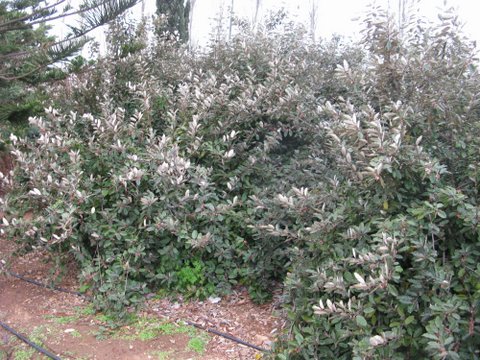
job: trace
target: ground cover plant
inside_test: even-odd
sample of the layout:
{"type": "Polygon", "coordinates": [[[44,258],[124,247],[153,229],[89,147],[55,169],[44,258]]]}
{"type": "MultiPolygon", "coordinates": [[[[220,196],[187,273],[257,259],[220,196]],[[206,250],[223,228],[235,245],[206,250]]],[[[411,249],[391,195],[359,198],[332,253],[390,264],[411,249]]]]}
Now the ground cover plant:
{"type": "Polygon", "coordinates": [[[109,54],[52,90],[52,99],[45,116],[30,118],[31,136],[11,139],[17,164],[14,177],[2,176],[10,191],[5,203],[4,231],[24,242],[26,247],[45,247],[56,252],[72,254],[79,264],[85,289],[94,295],[97,306],[126,315],[148,293],[162,289],[200,298],[226,292],[237,284],[248,286],[254,300],[267,300],[274,285],[284,284],[283,307],[289,322],[272,355],[280,359],[296,359],[477,358],[479,345],[480,258],[478,201],[480,156],[479,149],[480,84],[474,47],[462,35],[456,16],[447,12],[433,25],[414,17],[400,28],[385,10],[372,7],[364,20],[361,44],[345,44],[339,39],[312,44],[301,27],[270,21],[263,30],[250,31],[247,27],[228,44],[217,39],[204,54],[191,54],[178,42],[164,38],[151,45],[143,23],[135,32],[121,30],[131,25],[118,20],[112,31],[109,54]],[[36,215],[30,222],[21,215],[33,211],[36,215]]]}

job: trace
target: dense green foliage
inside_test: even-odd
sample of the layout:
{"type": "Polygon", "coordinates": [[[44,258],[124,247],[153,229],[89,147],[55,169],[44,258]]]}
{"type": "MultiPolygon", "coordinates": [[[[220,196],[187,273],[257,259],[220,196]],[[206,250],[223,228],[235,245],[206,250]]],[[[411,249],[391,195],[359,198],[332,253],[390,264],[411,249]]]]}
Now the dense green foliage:
{"type": "Polygon", "coordinates": [[[279,198],[284,208],[269,206],[270,212],[290,219],[290,234],[296,246],[293,271],[285,278],[286,299],[290,324],[289,332],[277,346],[278,359],[408,359],[415,358],[454,359],[477,359],[480,354],[480,268],[479,209],[478,198],[480,174],[479,131],[480,78],[473,58],[475,51],[461,35],[456,18],[447,13],[438,26],[427,28],[419,21],[412,20],[401,37],[387,13],[375,8],[367,17],[364,41],[368,54],[360,69],[351,67],[348,60],[338,66],[336,79],[348,90],[342,97],[332,97],[319,110],[317,144],[311,147],[311,154],[317,154],[321,141],[326,145],[324,155],[311,166],[318,171],[334,168],[334,177],[328,180],[319,178],[319,183],[312,189],[294,190],[279,198]]]}
{"type": "MultiPolygon", "coordinates": [[[[291,159],[282,157],[290,147],[299,153],[306,141],[288,135],[291,119],[313,118],[317,102],[303,103],[303,99],[327,77],[318,71],[318,78],[308,76],[309,67],[293,67],[288,59],[318,56],[315,52],[295,47],[295,43],[302,40],[302,34],[291,31],[279,38],[259,36],[248,48],[236,46],[216,45],[209,54],[198,58],[191,57],[174,42],[163,38],[155,48],[143,47],[145,34],[141,30],[129,38],[113,40],[110,46],[111,57],[67,80],[55,96],[56,106],[92,114],[62,114],[51,108],[48,112],[49,119],[35,118],[30,122],[38,131],[38,139],[14,139],[19,166],[16,182],[20,196],[12,195],[7,211],[35,209],[45,214],[30,225],[18,220],[17,235],[27,232],[31,243],[71,250],[82,265],[84,280],[90,282],[98,300],[119,307],[136,301],[140,293],[161,287],[174,289],[201,296],[225,292],[238,283],[248,285],[254,298],[261,301],[269,296],[273,284],[285,274],[285,265],[289,260],[287,243],[254,237],[254,228],[245,225],[254,224],[254,211],[250,197],[262,193],[274,194],[286,175],[297,170],[287,168],[280,174],[277,167],[291,159]],[[286,57],[273,64],[271,60],[280,46],[286,57]],[[139,44],[131,53],[121,50],[131,43],[139,44]],[[264,46],[272,41],[278,44],[269,49],[264,46]],[[295,86],[295,79],[302,80],[303,84],[295,86]],[[201,272],[201,276],[185,276],[201,272]],[[251,64],[260,70],[257,75],[251,64]]],[[[117,23],[111,32],[125,34],[120,29],[129,24],[117,23]]]]}
{"type": "MultiPolygon", "coordinates": [[[[480,176],[480,80],[472,46],[462,36],[455,17],[446,13],[437,26],[412,18],[400,32],[384,11],[373,7],[365,20],[364,39],[360,45],[344,45],[339,39],[312,45],[303,31],[289,25],[249,34],[247,29],[230,43],[215,42],[203,55],[193,55],[168,38],[149,45],[144,24],[130,36],[112,37],[109,55],[52,91],[52,102],[46,116],[30,119],[37,133],[25,138],[11,137],[18,165],[14,177],[2,177],[11,190],[5,204],[4,229],[30,247],[40,246],[73,254],[81,267],[81,278],[101,306],[120,311],[139,302],[143,294],[163,288],[201,297],[226,292],[237,284],[247,285],[254,300],[266,300],[274,286],[284,281],[284,309],[288,324],[274,351],[278,359],[329,359],[478,358],[480,345],[480,257],[478,196],[480,176]],[[21,214],[32,209],[37,215],[30,223],[21,214]]],[[[124,34],[125,23],[117,22],[112,34],[124,34]]]]}

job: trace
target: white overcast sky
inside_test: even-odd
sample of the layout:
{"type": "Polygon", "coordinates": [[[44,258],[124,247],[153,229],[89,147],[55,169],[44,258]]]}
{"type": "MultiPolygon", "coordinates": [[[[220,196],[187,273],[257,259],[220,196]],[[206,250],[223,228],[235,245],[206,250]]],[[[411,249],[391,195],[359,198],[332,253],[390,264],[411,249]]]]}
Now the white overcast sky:
{"type": "MultiPolygon", "coordinates": [[[[268,11],[283,8],[287,9],[293,18],[308,25],[309,13],[313,1],[316,5],[318,10],[317,21],[317,37],[329,37],[335,33],[347,36],[358,34],[359,24],[351,20],[362,15],[368,5],[375,1],[369,0],[261,0],[260,15],[266,15],[268,11]]],[[[232,0],[195,0],[192,28],[193,42],[202,44],[206,42],[214,19],[222,7],[226,13],[230,8],[232,0]]],[[[465,32],[480,44],[480,0],[448,0],[445,5],[456,8],[460,18],[465,24],[465,32]]],[[[445,0],[418,0],[420,13],[433,20],[444,6],[445,0]]],[[[256,0],[234,0],[234,12],[239,16],[253,19],[256,0]]],[[[386,7],[390,6],[393,10],[398,9],[398,0],[377,0],[376,3],[386,7]]],[[[155,11],[155,0],[145,0],[145,10],[155,11]]]]}
{"type": "MultiPolygon", "coordinates": [[[[356,37],[360,29],[360,24],[351,20],[362,15],[369,4],[374,3],[396,10],[398,6],[398,0],[265,0],[261,0],[259,18],[271,11],[277,10],[283,7],[287,10],[291,18],[308,26],[309,22],[309,13],[313,1],[317,7],[317,37],[329,37],[333,34],[356,37]]],[[[480,21],[478,17],[480,13],[480,0],[410,0],[410,2],[418,2],[419,10],[421,14],[433,20],[441,10],[445,8],[445,2],[447,7],[454,7],[461,20],[465,24],[464,29],[465,33],[480,46],[480,21]]],[[[204,45],[208,40],[208,36],[214,25],[214,19],[222,12],[228,18],[232,0],[195,0],[192,27],[192,44],[197,45],[204,45]]],[[[235,14],[248,19],[253,19],[255,8],[256,0],[233,0],[235,14]]],[[[140,18],[142,6],[146,15],[153,14],[156,8],[155,0],[143,0],[144,4],[137,5],[132,11],[135,17],[140,18]]],[[[102,42],[101,31],[96,31],[95,36],[102,42]]]]}

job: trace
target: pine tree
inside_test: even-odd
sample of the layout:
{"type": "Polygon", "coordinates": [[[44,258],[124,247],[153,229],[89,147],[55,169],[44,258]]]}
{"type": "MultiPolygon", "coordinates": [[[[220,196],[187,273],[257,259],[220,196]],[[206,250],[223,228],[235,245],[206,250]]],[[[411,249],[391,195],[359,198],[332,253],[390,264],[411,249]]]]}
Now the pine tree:
{"type": "Polygon", "coordinates": [[[35,85],[51,77],[50,66],[75,54],[89,41],[88,33],[94,29],[112,20],[140,1],[138,0],[83,0],[77,8],[70,7],[68,0],[0,0],[0,123],[20,112],[28,112],[32,105],[25,98],[25,88],[29,85],[35,85]],[[48,32],[54,22],[66,17],[70,21],[68,34],[61,38],[50,36],[48,32]]]}
{"type": "Polygon", "coordinates": [[[189,22],[190,4],[190,0],[157,0],[157,15],[165,15],[167,18],[163,26],[158,30],[160,34],[166,33],[169,34],[173,34],[178,33],[179,37],[182,42],[187,42],[189,38],[189,22]]]}

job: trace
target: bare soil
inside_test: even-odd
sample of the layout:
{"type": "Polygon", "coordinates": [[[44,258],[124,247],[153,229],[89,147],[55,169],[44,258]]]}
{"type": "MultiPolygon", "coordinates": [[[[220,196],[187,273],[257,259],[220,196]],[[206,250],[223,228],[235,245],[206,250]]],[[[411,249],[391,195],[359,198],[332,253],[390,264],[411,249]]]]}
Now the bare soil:
{"type": "MultiPolygon", "coordinates": [[[[5,151],[0,151],[0,171],[3,175],[7,175],[13,168],[13,161],[11,155],[9,154],[5,151]]],[[[0,182],[0,196],[4,195],[5,190],[1,181],[0,182]]]]}
{"type": "MultiPolygon", "coordinates": [[[[28,337],[41,343],[43,347],[63,359],[133,360],[137,359],[206,360],[249,359],[258,359],[262,356],[258,351],[214,335],[210,335],[199,330],[192,332],[178,332],[155,334],[155,338],[143,339],[139,335],[139,326],[125,326],[118,331],[119,336],[111,335],[102,336],[102,316],[87,309],[92,309],[87,300],[74,295],[50,290],[33,285],[0,272],[0,320],[28,337]],[[191,346],[192,338],[202,339],[205,344],[204,349],[196,350],[191,346]]],[[[223,298],[219,301],[195,301],[187,302],[164,299],[149,299],[138,317],[173,325],[174,330],[183,319],[233,335],[263,348],[269,348],[283,322],[273,315],[274,309],[273,303],[260,306],[252,303],[244,289],[239,289],[230,296],[223,298]]],[[[39,251],[18,257],[12,255],[17,246],[6,238],[0,238],[0,261],[4,261],[10,270],[41,282],[48,283],[52,276],[52,265],[48,263],[48,255],[39,251]]],[[[21,360],[46,358],[22,343],[9,333],[0,328],[0,360],[15,359],[21,360]]],[[[75,291],[79,287],[76,278],[76,270],[73,266],[63,277],[59,286],[75,291]]]]}

